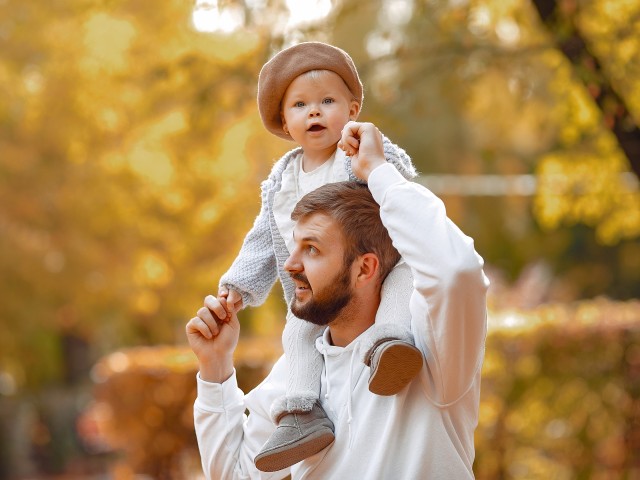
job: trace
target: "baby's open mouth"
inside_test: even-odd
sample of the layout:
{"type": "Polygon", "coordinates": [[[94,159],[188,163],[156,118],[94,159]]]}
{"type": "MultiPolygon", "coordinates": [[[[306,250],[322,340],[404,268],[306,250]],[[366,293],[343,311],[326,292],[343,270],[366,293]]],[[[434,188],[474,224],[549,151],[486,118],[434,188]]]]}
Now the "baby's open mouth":
{"type": "Polygon", "coordinates": [[[326,128],[322,126],[323,125],[315,124],[308,128],[309,131],[317,132],[315,131],[320,131],[326,128]]]}

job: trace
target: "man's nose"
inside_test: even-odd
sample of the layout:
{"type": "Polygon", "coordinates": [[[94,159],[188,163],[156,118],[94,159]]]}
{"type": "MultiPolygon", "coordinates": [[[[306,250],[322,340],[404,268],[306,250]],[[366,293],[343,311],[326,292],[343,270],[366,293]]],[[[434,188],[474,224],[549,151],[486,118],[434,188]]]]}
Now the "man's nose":
{"type": "Polygon", "coordinates": [[[289,273],[293,273],[300,272],[302,269],[299,260],[294,252],[288,257],[283,266],[284,270],[288,272],[289,273]]]}

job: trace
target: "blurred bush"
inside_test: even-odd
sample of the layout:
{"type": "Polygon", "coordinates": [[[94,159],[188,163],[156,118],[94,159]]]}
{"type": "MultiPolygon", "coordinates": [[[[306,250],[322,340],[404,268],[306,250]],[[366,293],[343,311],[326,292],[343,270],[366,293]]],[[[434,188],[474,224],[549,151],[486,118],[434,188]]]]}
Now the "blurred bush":
{"type": "MultiPolygon", "coordinates": [[[[620,302],[598,299],[570,304],[547,305],[528,310],[499,311],[490,315],[480,410],[480,424],[476,432],[476,460],[474,468],[478,479],[601,479],[640,478],[640,301],[620,302]]],[[[123,453],[123,460],[129,472],[145,473],[154,478],[190,478],[200,469],[193,429],[192,406],[196,392],[195,374],[197,369],[195,358],[187,347],[147,347],[116,352],[102,359],[93,370],[96,402],[92,410],[95,437],[123,453]]],[[[246,392],[262,380],[281,351],[278,339],[242,339],[235,356],[240,387],[246,392]]]]}
{"type": "MultiPolygon", "coordinates": [[[[96,403],[90,409],[89,418],[94,419],[95,430],[84,427],[85,440],[96,447],[110,448],[123,453],[124,461],[119,467],[121,477],[126,464],[131,472],[147,474],[153,478],[175,478],[182,456],[195,447],[192,418],[188,406],[195,397],[195,386],[194,377],[196,369],[195,359],[186,350],[173,347],[144,347],[115,352],[100,360],[94,368],[92,374],[96,383],[95,394],[96,403]]],[[[91,424],[86,416],[83,425],[91,424]]]]}
{"type": "MultiPolygon", "coordinates": [[[[196,396],[197,360],[188,347],[157,346],[134,348],[115,352],[101,359],[91,372],[95,383],[94,401],[79,423],[80,434],[89,449],[96,451],[112,451],[120,454],[122,460],[114,464],[112,474],[117,478],[131,478],[138,474],[145,474],[155,479],[192,478],[194,468],[199,472],[200,466],[193,424],[192,406],[196,396]]],[[[247,392],[261,381],[281,353],[279,339],[242,339],[235,354],[239,385],[247,392]]]]}
{"type": "Polygon", "coordinates": [[[633,479],[640,478],[640,301],[614,302],[603,299],[568,304],[546,305],[527,311],[502,312],[491,316],[483,373],[480,424],[476,432],[476,457],[475,470],[478,479],[633,479]]]}

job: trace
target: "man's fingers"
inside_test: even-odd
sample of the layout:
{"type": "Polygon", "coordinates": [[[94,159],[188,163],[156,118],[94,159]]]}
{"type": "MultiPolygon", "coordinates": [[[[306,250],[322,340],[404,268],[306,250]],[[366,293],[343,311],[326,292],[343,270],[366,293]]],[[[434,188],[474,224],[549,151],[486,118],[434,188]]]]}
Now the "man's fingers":
{"type": "Polygon", "coordinates": [[[187,323],[186,330],[187,335],[196,334],[200,334],[206,338],[210,339],[214,337],[214,335],[209,327],[201,318],[196,316],[194,317],[187,323]]]}
{"type": "Polygon", "coordinates": [[[222,321],[229,321],[232,315],[228,300],[225,298],[220,298],[219,301],[221,305],[224,309],[225,313],[224,315],[225,315],[222,319],[222,321]]]}
{"type": "Polygon", "coordinates": [[[359,133],[362,123],[360,122],[350,121],[345,124],[342,131],[343,135],[344,136],[350,136],[359,137],[359,133]]]}
{"type": "Polygon", "coordinates": [[[344,144],[346,139],[351,138],[356,139],[356,141],[361,141],[363,136],[369,132],[373,134],[378,134],[381,138],[381,133],[377,127],[373,124],[369,122],[359,122],[349,121],[345,126],[342,131],[342,137],[341,139],[344,144]]]}
{"type": "Polygon", "coordinates": [[[219,333],[218,319],[214,315],[210,309],[206,307],[201,307],[197,312],[197,316],[207,325],[211,332],[213,336],[217,336],[219,333]]]}
{"type": "Polygon", "coordinates": [[[207,295],[204,300],[204,306],[210,310],[217,316],[219,320],[223,320],[227,318],[229,314],[226,304],[226,298],[221,298],[219,299],[212,295],[207,295]]]}
{"type": "Polygon", "coordinates": [[[214,324],[215,326],[213,330],[212,330],[210,325],[199,317],[193,317],[187,324],[187,336],[192,335],[201,335],[208,340],[210,340],[215,337],[221,332],[217,324],[214,324]]]}

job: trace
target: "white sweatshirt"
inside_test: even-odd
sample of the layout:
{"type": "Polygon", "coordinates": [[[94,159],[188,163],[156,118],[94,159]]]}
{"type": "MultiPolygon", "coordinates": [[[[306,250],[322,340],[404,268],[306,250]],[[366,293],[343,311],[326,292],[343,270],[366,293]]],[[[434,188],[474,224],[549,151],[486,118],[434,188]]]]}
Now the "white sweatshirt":
{"type": "Polygon", "coordinates": [[[488,281],[482,270],[483,261],[475,251],[472,239],[466,236],[447,218],[443,203],[424,187],[404,179],[393,166],[388,164],[377,167],[369,177],[369,188],[381,208],[381,218],[399,252],[414,272],[414,290],[410,304],[414,337],[425,358],[425,367],[413,382],[398,395],[387,397],[373,395],[368,389],[369,369],[359,359],[359,338],[345,348],[329,345],[327,331],[315,344],[326,360],[322,378],[322,405],[335,426],[336,441],[323,451],[286,470],[274,473],[259,472],[254,466],[253,459],[275,428],[270,419],[269,410],[273,400],[286,393],[286,362],[281,358],[264,381],[246,396],[238,389],[235,374],[223,384],[203,382],[198,375],[198,396],[194,406],[195,426],[205,475],[211,479],[280,479],[290,473],[293,479],[473,479],[474,442],[473,437],[478,420],[480,381],[486,331],[486,293],[488,281]]]}

